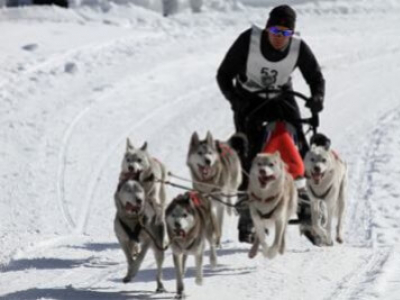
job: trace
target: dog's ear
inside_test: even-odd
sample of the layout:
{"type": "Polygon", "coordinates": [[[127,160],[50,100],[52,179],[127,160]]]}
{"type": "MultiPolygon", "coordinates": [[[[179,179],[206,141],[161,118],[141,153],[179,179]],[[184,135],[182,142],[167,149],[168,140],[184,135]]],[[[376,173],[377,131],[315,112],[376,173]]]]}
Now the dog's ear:
{"type": "Polygon", "coordinates": [[[273,156],[278,158],[281,159],[281,155],[279,151],[275,151],[273,154],[273,156]]]}
{"type": "Polygon", "coordinates": [[[215,145],[214,144],[214,141],[212,135],[210,131],[207,131],[206,140],[207,144],[211,146],[215,145]]]}
{"type": "Polygon", "coordinates": [[[144,142],[144,143],[140,149],[140,150],[145,151],[147,150],[147,142],[144,142]]]}
{"type": "Polygon", "coordinates": [[[192,135],[190,143],[190,147],[191,149],[195,148],[199,145],[200,141],[199,137],[197,132],[195,131],[192,135]]]}
{"type": "Polygon", "coordinates": [[[130,139],[129,140],[129,136],[127,139],[126,146],[126,151],[128,152],[129,150],[133,150],[134,148],[134,147],[130,139]]]}

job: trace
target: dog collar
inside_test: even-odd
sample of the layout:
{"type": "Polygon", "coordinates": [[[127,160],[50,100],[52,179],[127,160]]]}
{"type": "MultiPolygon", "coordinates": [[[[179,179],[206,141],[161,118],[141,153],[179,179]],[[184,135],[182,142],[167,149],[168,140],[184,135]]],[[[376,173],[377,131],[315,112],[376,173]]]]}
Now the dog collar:
{"type": "Polygon", "coordinates": [[[327,190],[326,192],[321,195],[317,195],[314,190],[313,190],[311,186],[309,186],[309,188],[313,196],[318,199],[325,200],[325,199],[328,195],[331,190],[333,185],[331,185],[327,190]]]}
{"type": "Polygon", "coordinates": [[[278,195],[272,196],[267,198],[263,200],[262,198],[257,196],[254,192],[253,192],[249,195],[253,198],[258,201],[263,202],[270,202],[274,200],[274,199],[278,197],[278,195]]]}

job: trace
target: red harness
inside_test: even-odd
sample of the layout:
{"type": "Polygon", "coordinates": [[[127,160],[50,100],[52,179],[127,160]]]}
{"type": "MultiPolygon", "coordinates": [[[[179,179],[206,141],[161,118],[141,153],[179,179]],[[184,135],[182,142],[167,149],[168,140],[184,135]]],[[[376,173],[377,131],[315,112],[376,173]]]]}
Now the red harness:
{"type": "Polygon", "coordinates": [[[229,156],[233,154],[233,151],[228,145],[218,142],[218,147],[220,148],[221,152],[221,157],[229,156]]]}
{"type": "Polygon", "coordinates": [[[189,192],[189,194],[190,198],[195,206],[196,207],[200,207],[202,205],[201,200],[199,196],[199,193],[197,192],[189,192]]]}

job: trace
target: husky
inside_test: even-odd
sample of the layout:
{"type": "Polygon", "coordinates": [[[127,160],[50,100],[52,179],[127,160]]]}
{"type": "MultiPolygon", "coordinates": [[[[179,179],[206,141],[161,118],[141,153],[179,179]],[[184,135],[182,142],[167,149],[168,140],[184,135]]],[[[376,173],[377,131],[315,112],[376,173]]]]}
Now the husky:
{"type": "Polygon", "coordinates": [[[195,192],[188,192],[178,196],[168,206],[166,212],[166,221],[167,231],[172,251],[177,281],[177,294],[176,298],[180,299],[184,297],[184,288],[183,279],[185,271],[185,266],[188,255],[194,255],[196,268],[196,283],[201,286],[203,278],[202,270],[204,249],[207,240],[210,246],[210,263],[213,267],[217,265],[216,244],[219,239],[219,234],[218,225],[214,215],[211,209],[211,202],[206,199],[195,192]]]}
{"type": "Polygon", "coordinates": [[[166,189],[165,185],[166,175],[166,170],[163,164],[148,154],[146,141],[140,148],[135,148],[128,137],[126,144],[126,150],[121,165],[120,182],[130,179],[138,181],[143,187],[145,191],[146,199],[149,204],[154,210],[157,216],[157,222],[159,223],[163,222],[164,215],[166,204],[166,189]]]}
{"type": "Polygon", "coordinates": [[[163,245],[165,232],[164,224],[155,222],[157,217],[155,212],[150,206],[147,200],[145,190],[139,182],[131,179],[127,179],[119,183],[117,190],[114,195],[114,199],[117,211],[114,222],[114,231],[121,247],[126,257],[128,268],[126,276],[123,278],[123,282],[127,283],[136,276],[141,264],[144,259],[149,248],[153,249],[157,266],[157,273],[156,277],[157,283],[157,287],[156,292],[164,292],[165,290],[162,281],[162,268],[164,257],[163,245]]]}
{"type": "MultiPolygon", "coordinates": [[[[235,194],[242,181],[242,170],[240,161],[237,154],[228,143],[214,140],[210,132],[207,132],[206,140],[200,140],[197,132],[194,132],[191,138],[187,159],[187,164],[190,170],[194,189],[203,193],[210,193],[216,190],[226,195],[235,194]]],[[[224,205],[218,202],[212,201],[213,205],[213,210],[217,214],[217,218],[219,223],[219,232],[222,233],[224,210],[224,205]]],[[[232,204],[232,197],[226,197],[226,202],[232,204]]],[[[232,208],[228,208],[228,213],[232,214],[232,208]]]]}
{"type": "Polygon", "coordinates": [[[293,178],[287,171],[287,169],[278,151],[273,154],[258,154],[253,161],[250,171],[248,192],[250,213],[255,226],[256,234],[255,240],[249,252],[249,257],[252,258],[256,256],[258,252],[259,245],[262,245],[262,254],[270,259],[274,258],[278,253],[283,254],[285,250],[285,235],[289,219],[296,211],[298,193],[293,178]],[[275,224],[275,233],[273,245],[268,247],[266,239],[266,227],[272,224],[275,224]]]}
{"type": "Polygon", "coordinates": [[[337,153],[329,148],[329,144],[324,146],[319,146],[314,144],[306,155],[304,160],[305,164],[305,169],[307,181],[307,188],[311,203],[312,229],[313,233],[323,236],[323,244],[328,245],[333,245],[332,235],[333,217],[337,217],[336,240],[339,243],[343,243],[343,229],[345,214],[347,191],[347,166],[345,162],[341,160],[337,153]],[[320,216],[322,210],[323,216],[320,216]]]}

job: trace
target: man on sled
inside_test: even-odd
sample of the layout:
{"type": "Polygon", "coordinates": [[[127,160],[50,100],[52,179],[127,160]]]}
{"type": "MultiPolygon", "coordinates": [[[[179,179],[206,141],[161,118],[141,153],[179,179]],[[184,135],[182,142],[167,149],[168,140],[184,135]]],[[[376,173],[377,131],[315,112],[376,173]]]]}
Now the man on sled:
{"type": "MultiPolygon", "coordinates": [[[[296,12],[289,5],[280,5],[271,10],[265,29],[254,26],[242,33],[229,49],[218,70],[217,81],[220,89],[226,99],[230,102],[234,115],[234,123],[237,132],[244,133],[248,140],[248,153],[242,153],[241,158],[244,170],[248,172],[253,158],[260,152],[272,153],[279,151],[298,187],[299,201],[309,201],[305,186],[303,158],[309,148],[300,120],[300,112],[292,91],[291,73],[298,67],[301,73],[311,90],[311,98],[305,103],[314,116],[322,111],[325,88],[325,82],[319,65],[309,46],[298,36],[294,35],[296,12]],[[267,124],[275,121],[275,129],[268,128],[267,124]],[[289,131],[291,138],[286,138],[289,131]],[[259,91],[276,91],[259,93],[259,91]]],[[[254,236],[252,220],[248,208],[240,209],[239,228],[239,241],[244,242],[252,242],[254,236]]],[[[298,214],[300,220],[311,219],[310,212],[300,207],[298,214]]],[[[318,243],[311,232],[307,231],[305,235],[314,244],[318,243]]],[[[247,190],[248,179],[245,175],[240,190],[247,190]]]]}

